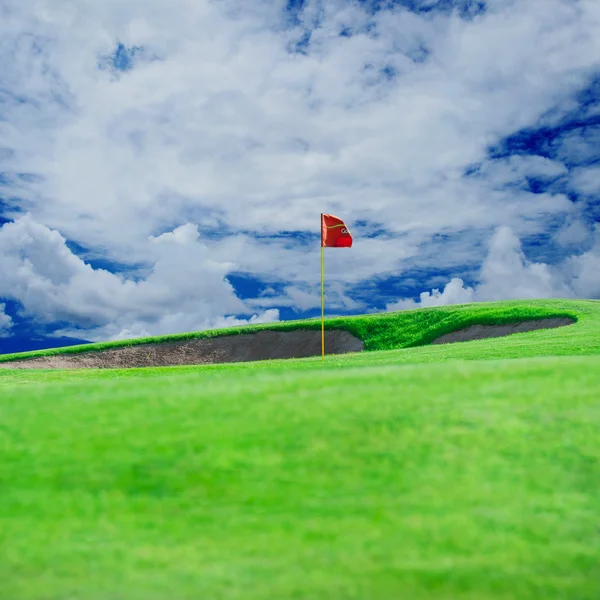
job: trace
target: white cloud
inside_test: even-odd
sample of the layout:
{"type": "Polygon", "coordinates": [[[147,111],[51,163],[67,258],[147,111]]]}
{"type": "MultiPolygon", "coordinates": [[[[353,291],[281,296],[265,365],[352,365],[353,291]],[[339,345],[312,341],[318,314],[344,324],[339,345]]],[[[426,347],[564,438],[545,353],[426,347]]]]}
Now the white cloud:
{"type": "Polygon", "coordinates": [[[600,194],[600,167],[595,167],[579,168],[574,171],[573,176],[572,184],[575,190],[582,194],[595,195],[600,194]]]}
{"type": "Polygon", "coordinates": [[[568,174],[568,170],[564,164],[540,156],[530,155],[525,156],[517,155],[491,161],[485,164],[481,170],[481,175],[485,177],[486,181],[495,187],[502,187],[508,184],[515,183],[521,183],[525,181],[526,177],[536,177],[551,180],[568,174]]]}
{"type": "Polygon", "coordinates": [[[0,302],[0,337],[7,337],[10,335],[10,331],[13,325],[11,317],[5,313],[6,305],[0,302]]]}
{"type": "Polygon", "coordinates": [[[468,303],[476,301],[476,293],[474,289],[470,287],[465,287],[462,279],[458,278],[453,278],[445,287],[442,292],[438,289],[434,289],[430,292],[422,292],[420,295],[420,300],[417,302],[411,299],[403,299],[387,305],[385,310],[392,311],[439,306],[443,305],[468,303]]]}
{"type": "Polygon", "coordinates": [[[465,287],[463,280],[455,277],[441,290],[437,289],[421,293],[419,302],[409,299],[403,299],[387,305],[386,309],[390,311],[414,308],[474,302],[517,299],[563,297],[600,298],[600,278],[598,274],[600,266],[600,226],[595,228],[595,240],[591,249],[583,254],[570,256],[559,265],[532,262],[525,257],[519,239],[509,228],[503,227],[497,230],[490,241],[488,254],[482,265],[476,284],[472,287],[465,287]]]}
{"type": "Polygon", "coordinates": [[[563,159],[568,159],[576,164],[589,162],[597,158],[598,147],[600,147],[600,126],[591,126],[585,128],[581,131],[575,131],[567,133],[561,137],[558,149],[558,156],[563,159]]]}
{"type": "Polygon", "coordinates": [[[590,229],[580,220],[576,219],[570,222],[569,222],[557,232],[556,239],[559,244],[563,246],[580,246],[586,242],[587,242],[590,237],[590,229]]]}
{"type": "Polygon", "coordinates": [[[580,255],[571,257],[566,260],[562,268],[565,277],[570,281],[570,285],[576,295],[585,298],[600,298],[600,225],[596,225],[594,233],[594,241],[592,247],[586,252],[580,255]]]}
{"type": "MultiPolygon", "coordinates": [[[[338,310],[361,308],[347,296],[348,286],[401,272],[408,257],[421,258],[423,267],[450,266],[465,257],[474,266],[484,259],[476,240],[485,232],[506,225],[518,236],[543,232],[550,221],[570,215],[575,209],[565,196],[504,189],[504,185],[531,175],[550,178],[565,175],[564,164],[539,157],[513,158],[491,163],[477,179],[461,176],[468,165],[486,160],[488,146],[520,127],[533,125],[558,103],[561,107],[600,65],[600,4],[595,0],[490,1],[488,13],[468,22],[446,14],[417,15],[398,7],[370,17],[357,3],[308,0],[299,20],[309,28],[322,12],[305,56],[287,51],[305,32],[284,27],[280,1],[145,0],[133,3],[116,0],[4,0],[0,29],[0,75],[5,91],[0,108],[0,155],[18,206],[32,216],[11,231],[10,253],[0,257],[0,270],[11,278],[1,292],[24,303],[28,312],[43,321],[61,319],[108,337],[197,328],[252,307],[258,312],[276,305],[302,309],[318,306],[318,248],[267,236],[283,231],[316,232],[319,212],[337,212],[350,223],[363,219],[381,227],[387,234],[358,242],[350,252],[330,252],[327,259],[329,293],[338,310]],[[284,296],[243,304],[223,278],[234,269],[284,284],[284,296]],[[60,235],[89,249],[92,254],[124,263],[150,265],[151,273],[135,281],[90,268],[68,251],[60,235]],[[144,55],[127,74],[97,68],[118,43],[146,48],[144,55]],[[449,254],[432,253],[431,239],[437,234],[462,234],[449,254]],[[25,258],[19,258],[17,229],[25,239],[25,258]],[[391,82],[380,74],[387,66],[399,75],[391,82]],[[44,267],[37,253],[52,257],[55,264],[44,267]],[[343,26],[355,33],[350,39],[337,35],[343,26]],[[217,231],[228,236],[215,240],[203,234],[217,231]],[[426,47],[427,61],[411,60],[426,47]],[[17,173],[32,173],[36,178],[19,179],[17,173]]],[[[544,269],[517,262],[513,274],[522,292],[553,287],[544,269]]],[[[563,140],[585,154],[594,139],[563,140]]],[[[471,293],[453,284],[445,297],[471,293]]],[[[499,293],[490,274],[489,295],[499,293]]]]}
{"type": "Polygon", "coordinates": [[[555,278],[550,267],[546,264],[532,262],[526,259],[523,253],[519,239],[510,229],[504,227],[497,230],[490,242],[489,253],[481,268],[480,283],[477,289],[478,298],[485,300],[534,298],[558,296],[563,296],[568,293],[564,285],[555,278]]]}
{"type": "MultiPolygon", "coordinates": [[[[205,329],[222,323],[239,324],[246,322],[231,316],[253,312],[238,298],[225,278],[229,266],[215,261],[209,256],[208,248],[198,239],[197,228],[188,224],[148,241],[148,256],[155,256],[150,272],[145,279],[136,281],[99,269],[94,269],[72,253],[59,233],[37,223],[29,215],[0,227],[0,297],[10,296],[21,303],[26,313],[45,323],[67,322],[72,326],[57,333],[93,340],[114,339],[205,329]]],[[[278,319],[278,312],[273,310],[250,317],[251,323],[278,319]]]]}

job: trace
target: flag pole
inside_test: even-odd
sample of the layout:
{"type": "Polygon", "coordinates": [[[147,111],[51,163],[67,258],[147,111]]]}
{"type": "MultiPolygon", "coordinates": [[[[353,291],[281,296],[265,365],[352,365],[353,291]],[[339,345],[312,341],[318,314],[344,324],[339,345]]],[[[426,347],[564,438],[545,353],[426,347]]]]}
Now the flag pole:
{"type": "Polygon", "coordinates": [[[322,362],[324,362],[325,350],[324,321],[324,255],[323,234],[322,230],[323,224],[323,214],[321,214],[321,302],[322,316],[321,331],[322,337],[322,362]]]}

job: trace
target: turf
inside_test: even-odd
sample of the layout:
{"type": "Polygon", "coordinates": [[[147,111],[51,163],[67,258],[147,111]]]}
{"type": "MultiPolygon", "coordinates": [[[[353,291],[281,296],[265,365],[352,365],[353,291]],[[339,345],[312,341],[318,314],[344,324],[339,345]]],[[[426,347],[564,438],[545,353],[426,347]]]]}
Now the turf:
{"type": "Polygon", "coordinates": [[[307,599],[444,600],[528,599],[595,600],[600,596],[600,335],[600,303],[556,301],[543,306],[550,311],[567,311],[579,320],[574,326],[474,342],[329,357],[324,366],[314,359],[231,365],[115,371],[40,372],[0,372],[0,598],[11,600],[307,599]]]}

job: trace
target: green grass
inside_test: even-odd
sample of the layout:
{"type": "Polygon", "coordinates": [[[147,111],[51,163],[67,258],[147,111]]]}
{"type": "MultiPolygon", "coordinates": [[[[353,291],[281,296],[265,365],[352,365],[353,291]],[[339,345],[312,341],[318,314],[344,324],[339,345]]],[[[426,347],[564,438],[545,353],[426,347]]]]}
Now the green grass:
{"type": "MultiPolygon", "coordinates": [[[[595,331],[600,331],[600,325],[596,319],[600,314],[600,301],[536,300],[463,305],[387,313],[326,319],[326,329],[343,329],[349,331],[365,342],[365,350],[388,350],[421,346],[446,333],[474,324],[500,324],[522,320],[552,317],[564,317],[583,318],[587,325],[595,327],[595,331]]],[[[98,350],[152,343],[250,333],[262,330],[290,331],[300,329],[321,329],[320,319],[309,319],[189,333],[75,346],[16,354],[0,355],[0,362],[33,357],[80,353],[93,350],[98,350]]]]}
{"type": "Polygon", "coordinates": [[[310,600],[462,600],[515,599],[598,600],[600,593],[600,302],[543,301],[448,308],[412,314],[407,323],[426,323],[410,332],[384,331],[384,319],[394,329],[403,315],[363,317],[355,325],[383,347],[418,339],[474,318],[507,318],[519,311],[571,315],[579,320],[574,326],[454,345],[430,346],[329,357],[324,367],[318,359],[121,371],[0,371],[0,598],[8,600],[310,600]]]}
{"type": "MultiPolygon", "coordinates": [[[[358,354],[327,356],[326,368],[339,368],[408,363],[437,362],[448,360],[499,359],[544,356],[579,355],[600,355],[600,301],[535,300],[537,301],[473,304],[378,315],[373,315],[329,320],[328,327],[343,325],[363,340],[371,351],[358,354]],[[550,316],[568,316],[578,320],[574,325],[550,330],[541,330],[499,338],[447,345],[426,345],[424,340],[430,341],[443,334],[474,323],[494,324],[528,318],[542,318],[550,316]]],[[[150,368],[119,370],[36,371],[0,369],[0,387],[17,383],[55,381],[72,381],[76,379],[108,379],[128,377],[149,377],[201,372],[208,373],[214,370],[235,373],[254,369],[284,372],[320,368],[321,358],[203,366],[150,368]]],[[[123,342],[0,356],[0,362],[24,357],[83,351],[88,348],[112,347],[123,342]]],[[[299,321],[290,323],[263,325],[239,330],[246,331],[269,328],[305,326],[315,322],[299,321]]],[[[182,336],[170,336],[166,338],[146,338],[132,343],[178,338],[182,336]]],[[[231,329],[190,335],[215,335],[231,329]]]]}

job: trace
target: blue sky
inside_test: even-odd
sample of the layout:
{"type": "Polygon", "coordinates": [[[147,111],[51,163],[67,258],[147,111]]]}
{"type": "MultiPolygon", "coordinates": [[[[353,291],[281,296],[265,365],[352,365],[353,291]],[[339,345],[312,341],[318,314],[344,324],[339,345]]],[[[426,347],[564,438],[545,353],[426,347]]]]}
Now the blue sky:
{"type": "Polygon", "coordinates": [[[319,213],[328,211],[344,218],[355,236],[354,248],[327,252],[327,306],[330,314],[352,314],[472,301],[545,297],[600,298],[600,4],[595,0],[402,0],[398,1],[242,0],[144,0],[140,2],[0,0],[0,352],[319,315],[319,213]]]}

